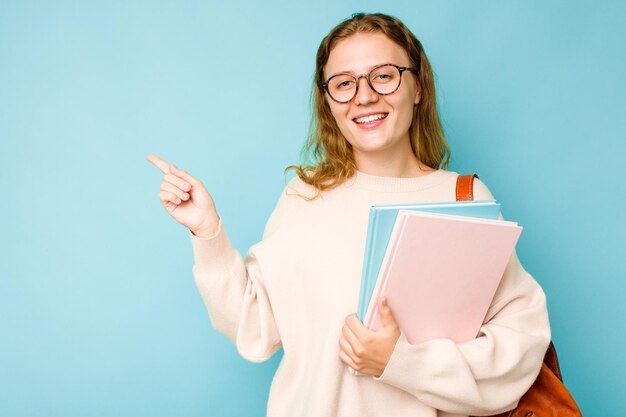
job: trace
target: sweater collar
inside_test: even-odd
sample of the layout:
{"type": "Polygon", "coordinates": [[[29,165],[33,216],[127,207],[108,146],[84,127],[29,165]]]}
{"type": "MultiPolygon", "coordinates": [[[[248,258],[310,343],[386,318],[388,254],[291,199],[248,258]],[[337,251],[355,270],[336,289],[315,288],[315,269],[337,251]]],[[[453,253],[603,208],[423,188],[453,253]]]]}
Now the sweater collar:
{"type": "Polygon", "coordinates": [[[365,188],[376,191],[391,192],[405,192],[419,190],[431,187],[439,184],[446,179],[445,170],[437,170],[419,177],[407,177],[409,178],[376,176],[357,171],[345,184],[349,187],[354,187],[365,188]]]}

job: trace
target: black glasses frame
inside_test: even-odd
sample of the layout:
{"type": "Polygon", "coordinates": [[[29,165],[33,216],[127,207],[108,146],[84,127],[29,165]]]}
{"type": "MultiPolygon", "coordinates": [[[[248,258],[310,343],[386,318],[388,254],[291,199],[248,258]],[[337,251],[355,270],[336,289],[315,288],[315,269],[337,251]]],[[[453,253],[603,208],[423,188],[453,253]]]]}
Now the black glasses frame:
{"type": "Polygon", "coordinates": [[[347,103],[354,99],[358,92],[359,84],[361,78],[365,78],[369,86],[376,94],[383,95],[389,95],[394,93],[400,88],[403,72],[408,71],[412,72],[416,75],[418,75],[418,69],[411,67],[402,67],[394,64],[386,63],[377,66],[373,68],[366,74],[361,74],[357,76],[350,73],[339,73],[332,76],[320,85],[327,93],[332,100],[338,103],[347,103]],[[392,91],[388,93],[380,93],[372,84],[370,78],[371,73],[384,66],[391,66],[396,68],[399,72],[400,76],[398,86],[392,91]],[[332,79],[338,76],[344,76],[345,74],[354,78],[356,87],[353,96],[349,99],[344,101],[340,101],[334,98],[330,92],[329,83],[332,79]]]}

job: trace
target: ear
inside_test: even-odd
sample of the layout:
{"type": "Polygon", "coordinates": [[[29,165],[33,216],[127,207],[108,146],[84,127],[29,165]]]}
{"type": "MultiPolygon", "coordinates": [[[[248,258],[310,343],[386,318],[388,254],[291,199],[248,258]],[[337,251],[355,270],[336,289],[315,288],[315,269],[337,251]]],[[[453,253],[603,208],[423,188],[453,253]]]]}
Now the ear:
{"type": "Polygon", "coordinates": [[[421,97],[421,88],[419,84],[420,83],[416,83],[416,92],[414,100],[414,105],[415,105],[419,104],[421,97]]]}

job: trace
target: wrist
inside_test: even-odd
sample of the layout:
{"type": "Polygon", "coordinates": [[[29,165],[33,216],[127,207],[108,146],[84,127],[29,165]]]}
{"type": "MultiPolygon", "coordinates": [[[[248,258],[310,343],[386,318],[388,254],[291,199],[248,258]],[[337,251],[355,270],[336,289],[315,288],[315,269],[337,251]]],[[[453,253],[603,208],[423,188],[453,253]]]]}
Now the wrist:
{"type": "Polygon", "coordinates": [[[200,238],[211,238],[217,235],[220,229],[220,219],[219,217],[202,225],[197,228],[189,229],[192,234],[200,238]]]}

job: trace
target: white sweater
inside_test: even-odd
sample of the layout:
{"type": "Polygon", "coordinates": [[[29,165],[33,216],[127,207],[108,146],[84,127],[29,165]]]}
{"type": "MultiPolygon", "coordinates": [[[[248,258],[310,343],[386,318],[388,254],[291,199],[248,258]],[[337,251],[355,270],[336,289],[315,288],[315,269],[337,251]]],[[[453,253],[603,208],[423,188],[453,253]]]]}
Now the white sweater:
{"type": "MultiPolygon", "coordinates": [[[[230,338],[245,359],[264,362],[282,346],[284,355],[272,383],[267,413],[271,417],[418,417],[484,415],[511,409],[536,378],[550,338],[550,331],[544,293],[534,279],[522,268],[515,254],[510,261],[477,339],[458,345],[447,339],[436,339],[417,345],[409,344],[403,334],[399,339],[389,363],[380,378],[353,375],[339,358],[339,340],[344,319],[357,310],[369,209],[372,204],[449,201],[455,200],[456,173],[439,170],[422,177],[412,178],[376,177],[359,172],[346,183],[310,201],[301,196],[314,196],[314,189],[295,178],[288,184],[266,226],[262,241],[253,246],[244,260],[231,245],[223,228],[212,238],[199,238],[191,234],[195,260],[193,274],[215,328],[230,338]]],[[[474,185],[474,200],[493,199],[492,194],[478,179],[474,185]]]]}

